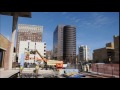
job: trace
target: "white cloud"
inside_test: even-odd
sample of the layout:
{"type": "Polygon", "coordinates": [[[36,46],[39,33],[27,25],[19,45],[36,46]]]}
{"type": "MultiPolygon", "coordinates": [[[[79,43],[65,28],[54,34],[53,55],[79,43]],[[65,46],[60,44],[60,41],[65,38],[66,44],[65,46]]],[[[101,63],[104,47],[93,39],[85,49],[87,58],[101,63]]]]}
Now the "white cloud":
{"type": "Polygon", "coordinates": [[[113,23],[115,21],[113,19],[106,16],[101,13],[93,13],[92,15],[94,20],[91,22],[93,25],[94,26],[97,28],[97,27],[101,27],[101,26],[113,23]]]}
{"type": "Polygon", "coordinates": [[[83,21],[83,19],[77,22],[79,22],[80,23],[78,27],[86,27],[95,28],[99,28],[103,26],[104,25],[110,24],[114,22],[115,21],[110,18],[106,16],[101,13],[92,13],[91,18],[91,20],[84,19],[83,21]]]}

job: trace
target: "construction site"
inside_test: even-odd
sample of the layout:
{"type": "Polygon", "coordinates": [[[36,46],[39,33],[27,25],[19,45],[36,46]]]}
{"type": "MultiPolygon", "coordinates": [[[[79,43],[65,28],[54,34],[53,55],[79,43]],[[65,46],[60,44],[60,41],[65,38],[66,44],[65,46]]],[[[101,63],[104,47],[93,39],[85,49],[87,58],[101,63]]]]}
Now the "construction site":
{"type": "Polygon", "coordinates": [[[89,69],[89,67],[85,68],[87,70],[82,72],[78,69],[75,69],[74,66],[67,63],[66,65],[63,61],[57,60],[48,60],[41,55],[38,51],[38,50],[29,49],[25,48],[25,51],[23,55],[21,55],[21,59],[20,68],[15,68],[15,70],[19,70],[19,72],[9,77],[10,78],[119,78],[114,76],[109,75],[105,75],[98,73],[92,73],[89,69]],[[33,57],[33,55],[37,54],[40,58],[36,57],[33,57]],[[31,60],[35,61],[32,63],[31,60]],[[25,57],[25,62],[24,60],[25,57]],[[29,63],[30,61],[31,63],[29,63]],[[73,67],[74,69],[72,69],[73,67]]]}
{"type": "MultiPolygon", "coordinates": [[[[95,55],[96,62],[88,62],[87,55],[89,49],[85,46],[84,45],[79,48],[79,53],[81,57],[81,60],[78,56],[76,52],[76,27],[69,25],[61,26],[63,25],[58,25],[53,33],[53,53],[51,49],[52,54],[47,56],[46,42],[42,42],[43,26],[42,26],[37,25],[21,24],[18,25],[18,32],[17,29],[18,18],[21,17],[27,18],[31,18],[32,16],[31,12],[0,12],[1,15],[6,16],[12,16],[13,21],[12,22],[12,27],[11,40],[7,38],[0,32],[0,78],[119,78],[119,63],[113,63],[114,60],[119,61],[119,47],[118,49],[119,43],[119,37],[114,36],[114,40],[116,48],[114,50],[109,47],[110,48],[106,48],[95,50],[94,56],[95,55]],[[102,62],[105,58],[106,62],[104,63],[102,62]],[[105,50],[105,53],[101,52],[105,50]],[[16,32],[17,30],[17,34],[16,36],[16,32]],[[17,39],[15,38],[17,35],[17,39]],[[16,44],[16,48],[15,46],[14,44],[16,44]],[[86,59],[84,57],[85,55],[86,59]],[[97,61],[99,60],[100,62],[97,61]]],[[[48,39],[50,38],[46,36],[50,34],[49,33],[44,36],[48,39]]],[[[8,25],[2,25],[6,27],[8,25]]],[[[107,46],[111,46],[113,44],[111,44],[107,46]]],[[[47,44],[48,46],[49,48],[49,44],[47,44]]]]}

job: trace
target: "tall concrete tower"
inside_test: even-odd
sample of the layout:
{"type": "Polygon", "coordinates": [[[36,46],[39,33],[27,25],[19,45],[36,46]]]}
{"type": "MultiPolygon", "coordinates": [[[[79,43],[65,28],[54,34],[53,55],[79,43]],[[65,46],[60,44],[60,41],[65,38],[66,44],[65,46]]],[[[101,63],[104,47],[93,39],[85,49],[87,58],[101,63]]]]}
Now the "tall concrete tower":
{"type": "Polygon", "coordinates": [[[66,25],[65,27],[64,25],[63,34],[63,56],[64,62],[67,62],[65,63],[69,62],[73,64],[76,62],[76,28],[74,26],[70,25],[66,25]]]}

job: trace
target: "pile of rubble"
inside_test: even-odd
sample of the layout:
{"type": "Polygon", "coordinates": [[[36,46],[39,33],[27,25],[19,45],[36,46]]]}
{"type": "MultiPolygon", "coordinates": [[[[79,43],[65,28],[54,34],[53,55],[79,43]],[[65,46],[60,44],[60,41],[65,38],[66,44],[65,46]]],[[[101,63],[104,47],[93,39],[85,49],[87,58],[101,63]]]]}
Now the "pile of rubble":
{"type": "Polygon", "coordinates": [[[84,75],[79,73],[78,70],[79,69],[61,69],[57,71],[49,70],[39,70],[39,73],[38,74],[34,73],[30,72],[32,73],[29,72],[29,73],[26,71],[24,71],[24,73],[18,75],[18,78],[82,78],[86,76],[84,75]]]}
{"type": "Polygon", "coordinates": [[[46,74],[39,74],[37,75],[33,73],[22,73],[22,74],[17,77],[20,78],[59,78],[58,75],[46,74]]]}

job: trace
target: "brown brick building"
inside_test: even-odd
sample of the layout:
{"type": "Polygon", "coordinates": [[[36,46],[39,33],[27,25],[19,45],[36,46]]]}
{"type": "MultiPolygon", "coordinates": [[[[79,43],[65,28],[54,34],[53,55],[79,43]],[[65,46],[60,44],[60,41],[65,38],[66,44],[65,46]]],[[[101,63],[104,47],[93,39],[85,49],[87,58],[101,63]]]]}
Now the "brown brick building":
{"type": "Polygon", "coordinates": [[[52,52],[53,51],[46,51],[46,59],[47,59],[51,60],[53,56],[51,55],[53,55],[52,52]]]}
{"type": "Polygon", "coordinates": [[[0,35],[0,68],[5,68],[3,69],[7,70],[9,66],[9,62],[8,59],[9,61],[9,56],[11,43],[8,39],[1,34],[0,35]]]}
{"type": "Polygon", "coordinates": [[[119,62],[119,36],[114,36],[114,46],[115,58],[115,62],[119,62]]]}
{"type": "Polygon", "coordinates": [[[93,60],[96,62],[109,62],[110,58],[113,63],[116,62],[118,63],[119,61],[119,36],[115,36],[113,37],[114,41],[115,42],[109,43],[108,44],[107,42],[106,47],[94,50],[93,53],[93,60]]]}
{"type": "Polygon", "coordinates": [[[109,47],[109,50],[106,46],[105,48],[102,48],[94,50],[93,56],[93,60],[95,60],[97,62],[102,62],[100,63],[105,62],[107,61],[105,60],[109,60],[109,56],[111,56],[112,60],[114,59],[114,49],[110,49],[109,47]]]}
{"type": "Polygon", "coordinates": [[[42,42],[42,36],[43,30],[43,26],[31,25],[23,24],[19,24],[18,27],[17,39],[16,48],[17,55],[19,51],[19,47],[20,41],[32,40],[30,41],[34,42],[42,42]]]}

